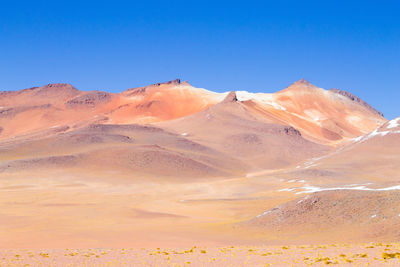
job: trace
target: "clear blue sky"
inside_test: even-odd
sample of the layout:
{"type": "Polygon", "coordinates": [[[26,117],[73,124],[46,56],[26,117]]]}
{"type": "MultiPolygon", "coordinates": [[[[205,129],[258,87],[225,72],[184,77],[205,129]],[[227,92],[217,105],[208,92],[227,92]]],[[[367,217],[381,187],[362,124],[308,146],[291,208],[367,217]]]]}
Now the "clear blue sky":
{"type": "Polygon", "coordinates": [[[362,98],[384,113],[389,118],[400,116],[400,1],[321,1],[189,1],[39,1],[0,1],[0,90],[13,90],[58,82],[67,82],[82,90],[103,90],[118,92],[125,89],[178,78],[188,81],[195,86],[217,91],[240,90],[274,92],[303,77],[318,86],[328,89],[334,87],[350,91],[362,98]]]}

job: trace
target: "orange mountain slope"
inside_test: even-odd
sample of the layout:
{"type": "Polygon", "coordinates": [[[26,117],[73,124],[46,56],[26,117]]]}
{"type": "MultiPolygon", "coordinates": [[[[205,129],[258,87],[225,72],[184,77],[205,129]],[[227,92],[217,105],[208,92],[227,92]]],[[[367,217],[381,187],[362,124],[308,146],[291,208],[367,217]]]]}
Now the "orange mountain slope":
{"type": "Polygon", "coordinates": [[[219,102],[224,98],[224,94],[213,93],[204,89],[195,88],[186,83],[175,80],[170,82],[151,85],[146,87],[130,89],[118,94],[97,91],[83,92],[68,84],[51,84],[40,87],[35,87],[18,91],[6,91],[0,93],[0,116],[1,138],[33,133],[44,130],[67,126],[72,129],[93,123],[111,124],[146,123],[167,120],[192,114],[219,102]]]}
{"type": "MultiPolygon", "coordinates": [[[[220,102],[226,97],[228,93],[217,93],[193,87],[186,82],[174,81],[159,83],[144,87],[129,89],[120,93],[110,93],[97,91],[83,92],[68,84],[53,84],[16,91],[6,91],[0,93],[0,139],[28,134],[35,134],[50,130],[55,131],[59,127],[67,127],[73,129],[94,123],[109,124],[154,123],[184,117],[199,112],[220,102]]],[[[236,93],[238,100],[251,109],[254,116],[262,117],[271,122],[296,128],[306,138],[314,142],[323,144],[336,145],[346,140],[368,133],[386,121],[382,115],[360,99],[346,92],[338,90],[323,90],[301,79],[284,90],[272,94],[258,93],[249,93],[241,90],[236,93]]]]}
{"type": "Polygon", "coordinates": [[[245,102],[239,102],[235,92],[231,92],[224,101],[192,115],[177,119],[158,123],[156,125],[169,131],[184,135],[187,139],[223,152],[244,162],[249,166],[247,171],[258,171],[284,167],[304,159],[320,155],[329,151],[327,147],[305,139],[300,132],[291,126],[279,123],[274,120],[260,114],[253,108],[251,104],[254,100],[249,100],[245,102]]]}
{"type": "Polygon", "coordinates": [[[269,117],[276,122],[292,126],[299,130],[305,137],[317,142],[325,143],[334,145],[349,139],[369,132],[381,125],[387,120],[382,115],[360,99],[344,91],[336,90],[326,90],[317,87],[304,80],[301,80],[294,83],[285,89],[273,94],[254,94],[246,92],[237,92],[239,100],[244,100],[253,99],[252,105],[261,113],[269,117]]]}

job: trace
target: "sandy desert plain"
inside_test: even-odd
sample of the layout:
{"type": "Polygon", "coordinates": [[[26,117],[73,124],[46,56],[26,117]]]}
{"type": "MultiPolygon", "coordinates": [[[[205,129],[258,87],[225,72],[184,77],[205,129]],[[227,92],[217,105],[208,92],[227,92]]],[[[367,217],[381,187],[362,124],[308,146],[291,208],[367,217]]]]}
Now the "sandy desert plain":
{"type": "Polygon", "coordinates": [[[96,91],[81,91],[68,84],[53,84],[16,91],[0,91],[0,266],[293,266],[334,264],[343,265],[400,266],[400,182],[400,118],[388,120],[378,111],[351,93],[337,89],[325,90],[302,79],[274,94],[239,92],[216,93],[175,80],[143,87],[129,89],[118,94],[96,91]]]}

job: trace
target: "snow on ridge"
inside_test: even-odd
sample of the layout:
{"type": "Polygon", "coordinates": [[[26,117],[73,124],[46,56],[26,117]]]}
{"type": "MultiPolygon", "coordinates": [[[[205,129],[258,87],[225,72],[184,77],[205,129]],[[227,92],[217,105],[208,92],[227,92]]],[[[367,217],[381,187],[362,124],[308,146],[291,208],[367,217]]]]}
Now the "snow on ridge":
{"type": "Polygon", "coordinates": [[[236,91],[236,96],[239,101],[255,100],[261,102],[261,103],[269,105],[276,109],[282,110],[286,110],[286,108],[277,103],[272,96],[273,95],[262,93],[252,93],[245,91],[236,91]]]}
{"type": "Polygon", "coordinates": [[[327,155],[322,156],[318,157],[315,157],[310,159],[303,163],[303,166],[305,169],[316,166],[319,164],[317,163],[316,162],[322,159],[326,158],[330,156],[330,154],[327,155]]]}
{"type": "Polygon", "coordinates": [[[266,215],[272,212],[272,210],[267,210],[269,211],[266,211],[256,216],[256,218],[258,218],[266,215]]]}
{"type": "Polygon", "coordinates": [[[236,91],[236,95],[238,100],[241,101],[245,101],[249,100],[254,99],[258,96],[254,93],[252,93],[245,91],[236,91]]]}
{"type": "Polygon", "coordinates": [[[363,138],[361,138],[360,142],[364,142],[371,138],[375,136],[384,136],[388,134],[389,132],[390,131],[385,131],[379,132],[379,128],[376,129],[370,133],[366,135],[363,136],[363,138]]]}
{"type": "Polygon", "coordinates": [[[400,126],[400,117],[395,119],[394,119],[388,122],[388,126],[385,128],[390,129],[395,128],[399,126],[400,126]]]}
{"type": "Polygon", "coordinates": [[[357,137],[352,139],[353,142],[358,142],[362,140],[365,136],[366,135],[362,135],[357,137]]]}
{"type": "Polygon", "coordinates": [[[296,188],[286,188],[278,190],[278,192],[282,192],[285,191],[290,192],[296,190],[296,188]]]}
{"type": "MultiPolygon", "coordinates": [[[[277,190],[279,192],[297,192],[294,194],[306,194],[324,191],[343,190],[351,190],[372,191],[383,191],[400,190],[400,185],[398,185],[382,188],[370,188],[366,186],[371,185],[373,184],[371,183],[364,183],[362,184],[354,184],[346,185],[335,187],[327,187],[325,188],[311,185],[307,184],[305,186],[301,187],[297,187],[285,188],[277,190]]],[[[300,180],[303,181],[305,180],[300,180]]]]}
{"type": "Polygon", "coordinates": [[[390,129],[396,128],[400,126],[400,117],[399,117],[388,122],[386,127],[384,128],[387,130],[383,131],[379,131],[384,127],[381,126],[375,129],[375,130],[368,134],[357,137],[352,139],[353,142],[357,143],[361,143],[366,141],[371,138],[375,136],[384,136],[388,134],[399,134],[400,132],[400,130],[395,131],[390,129]]]}
{"type": "MultiPolygon", "coordinates": [[[[400,190],[400,185],[393,186],[384,188],[369,188],[365,186],[371,183],[368,183],[364,185],[347,185],[340,187],[323,188],[321,187],[306,185],[307,186],[297,188],[297,189],[304,189],[304,191],[296,192],[296,194],[312,193],[324,191],[341,190],[350,190],[371,191],[383,191],[400,190]]],[[[292,188],[290,191],[294,191],[296,188],[292,188]]],[[[284,190],[282,189],[278,191],[288,191],[290,190],[284,190]]]]}
{"type": "MultiPolygon", "coordinates": [[[[385,136],[388,134],[399,134],[400,132],[400,130],[396,131],[390,130],[383,131],[379,131],[380,127],[371,132],[371,133],[354,138],[351,140],[355,143],[362,143],[368,140],[373,137],[378,136],[385,136]]],[[[394,128],[398,126],[399,126],[398,122],[396,121],[397,119],[389,122],[389,125],[385,128],[388,129],[394,128]]]]}

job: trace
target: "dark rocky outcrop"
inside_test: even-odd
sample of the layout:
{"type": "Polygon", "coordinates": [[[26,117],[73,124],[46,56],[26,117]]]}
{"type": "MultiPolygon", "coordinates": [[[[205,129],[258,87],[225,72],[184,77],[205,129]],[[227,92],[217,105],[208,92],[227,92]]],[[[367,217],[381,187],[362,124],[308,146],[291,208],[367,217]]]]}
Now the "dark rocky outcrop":
{"type": "Polygon", "coordinates": [[[94,107],[96,104],[101,103],[109,102],[111,99],[111,94],[105,92],[93,91],[95,92],[90,92],[86,94],[79,96],[68,101],[64,104],[69,108],[71,108],[84,105],[85,106],[89,106],[94,107]]]}
{"type": "Polygon", "coordinates": [[[236,94],[236,92],[235,91],[231,91],[225,98],[222,102],[222,103],[226,103],[237,102],[238,100],[236,94]]]}
{"type": "Polygon", "coordinates": [[[351,100],[362,105],[375,114],[379,115],[383,117],[384,117],[383,113],[377,110],[367,103],[358,97],[354,95],[349,92],[334,88],[332,89],[328,90],[346,97],[351,100]]]}

